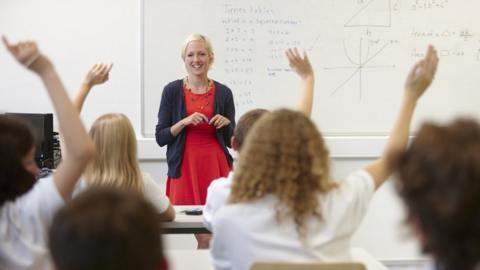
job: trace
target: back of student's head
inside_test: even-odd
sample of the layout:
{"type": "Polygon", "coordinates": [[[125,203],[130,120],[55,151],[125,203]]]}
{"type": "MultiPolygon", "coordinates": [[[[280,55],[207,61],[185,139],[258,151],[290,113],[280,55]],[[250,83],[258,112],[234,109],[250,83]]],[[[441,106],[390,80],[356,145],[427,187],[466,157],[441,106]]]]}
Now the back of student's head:
{"type": "Polygon", "coordinates": [[[96,147],[96,156],[86,169],[85,176],[89,184],[96,185],[107,185],[136,190],[140,192],[144,191],[137,157],[137,144],[134,130],[129,120],[124,114],[111,114],[106,114],[98,118],[93,124],[89,132],[96,147]]]}
{"type": "Polygon", "coordinates": [[[416,227],[420,233],[424,252],[432,254],[442,269],[476,269],[480,258],[480,125],[472,120],[460,119],[448,125],[443,126],[430,123],[424,124],[419,131],[411,145],[406,151],[395,158],[395,164],[398,170],[397,189],[407,207],[408,216],[407,221],[416,227]]]}
{"type": "Polygon", "coordinates": [[[249,111],[242,115],[238,121],[234,131],[234,136],[236,144],[236,150],[240,152],[242,148],[246,137],[251,128],[258,119],[268,111],[264,109],[254,109],[249,111]]]}
{"type": "Polygon", "coordinates": [[[155,208],[137,193],[109,187],[99,187],[82,193],[59,211],[54,218],[50,230],[49,244],[53,261],[58,270],[153,270],[162,269],[165,264],[165,259],[163,255],[161,239],[161,226],[155,208]]]}
{"type": "Polygon", "coordinates": [[[0,206],[4,204],[6,201],[10,201],[27,192],[35,184],[35,176],[26,169],[25,159],[35,144],[34,134],[30,126],[25,121],[9,115],[0,115],[0,206]]]}
{"type": "Polygon", "coordinates": [[[329,155],[323,138],[311,120],[302,113],[285,109],[266,113],[254,124],[247,137],[239,156],[238,164],[235,173],[230,201],[232,203],[253,201],[268,194],[273,194],[287,207],[276,209],[279,220],[285,217],[293,216],[297,225],[297,229],[303,234],[305,219],[313,215],[319,216],[318,209],[318,194],[327,192],[335,186],[329,176],[329,155]]]}

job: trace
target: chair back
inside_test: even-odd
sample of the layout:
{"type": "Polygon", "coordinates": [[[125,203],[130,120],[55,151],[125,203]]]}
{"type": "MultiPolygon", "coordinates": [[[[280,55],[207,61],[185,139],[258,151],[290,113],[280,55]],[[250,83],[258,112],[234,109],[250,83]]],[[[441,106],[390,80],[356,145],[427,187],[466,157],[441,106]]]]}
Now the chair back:
{"type": "Polygon", "coordinates": [[[249,270],[367,270],[363,263],[355,262],[343,262],[327,263],[323,262],[313,263],[302,263],[280,262],[255,262],[249,270]]]}

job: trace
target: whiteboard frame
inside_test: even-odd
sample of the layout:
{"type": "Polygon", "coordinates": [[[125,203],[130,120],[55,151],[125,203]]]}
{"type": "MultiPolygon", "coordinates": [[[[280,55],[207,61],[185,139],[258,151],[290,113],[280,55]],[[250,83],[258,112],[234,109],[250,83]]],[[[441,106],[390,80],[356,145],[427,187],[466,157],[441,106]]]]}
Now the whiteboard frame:
{"type": "MultiPolygon", "coordinates": [[[[333,135],[331,136],[325,136],[325,140],[330,151],[331,158],[338,159],[369,159],[376,158],[380,156],[388,139],[388,135],[380,135],[376,136],[368,135],[362,136],[333,135]]],[[[161,147],[157,145],[155,138],[145,137],[145,112],[143,109],[145,105],[145,87],[144,78],[145,74],[144,67],[144,14],[145,0],[141,0],[139,4],[140,6],[139,36],[140,54],[139,64],[141,97],[140,116],[140,133],[137,139],[138,147],[138,158],[145,161],[152,160],[157,160],[166,161],[166,147],[161,147]]]]}
{"type": "MultiPolygon", "coordinates": [[[[378,158],[381,154],[388,138],[387,136],[355,136],[357,137],[349,136],[338,136],[333,137],[325,137],[325,140],[330,151],[331,158],[336,159],[369,159],[378,158]]],[[[143,138],[138,140],[139,160],[166,160],[166,147],[159,147],[153,138],[143,138]]]]}

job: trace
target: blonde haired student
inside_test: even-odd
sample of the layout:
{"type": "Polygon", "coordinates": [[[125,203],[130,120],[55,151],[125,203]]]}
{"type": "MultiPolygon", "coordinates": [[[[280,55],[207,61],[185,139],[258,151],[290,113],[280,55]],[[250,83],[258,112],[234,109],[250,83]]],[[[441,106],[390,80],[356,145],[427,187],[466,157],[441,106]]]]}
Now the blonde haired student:
{"type": "Polygon", "coordinates": [[[13,57],[25,67],[38,75],[43,82],[52,101],[60,127],[64,130],[64,145],[65,157],[51,176],[38,180],[34,178],[39,171],[34,159],[35,145],[33,132],[27,124],[11,116],[5,115],[0,115],[0,264],[0,269],[50,269],[49,254],[47,246],[48,238],[47,232],[56,211],[70,199],[75,186],[84,169],[94,153],[94,147],[55,70],[53,65],[47,57],[40,53],[35,43],[31,42],[10,43],[3,37],[4,44],[13,57]]]}
{"type": "MultiPolygon", "coordinates": [[[[141,172],[138,162],[137,153],[137,144],[134,130],[130,121],[124,114],[118,113],[108,113],[97,118],[90,129],[89,133],[95,145],[97,152],[93,161],[89,163],[83,176],[85,180],[80,182],[79,189],[82,190],[89,186],[113,186],[135,191],[145,196],[157,209],[160,214],[160,220],[173,220],[175,217],[175,212],[169,200],[160,187],[152,178],[148,173],[141,172]]],[[[103,83],[108,80],[109,73],[112,67],[112,64],[95,64],[88,72],[77,94],[74,99],[74,103],[78,111],[80,112],[87,96],[93,86],[103,83]]]]}
{"type": "Polygon", "coordinates": [[[394,151],[405,148],[408,138],[410,122],[418,100],[430,84],[435,73],[438,59],[433,48],[429,47],[426,57],[415,65],[407,79],[402,106],[387,144],[380,158],[340,182],[334,182],[330,175],[330,162],[329,153],[323,138],[311,120],[302,113],[284,109],[265,114],[253,127],[247,137],[246,143],[240,155],[228,204],[219,210],[213,218],[213,236],[212,253],[216,269],[249,269],[254,261],[286,261],[301,262],[324,261],[341,261],[350,260],[350,239],[368,209],[368,204],[375,191],[388,177],[392,172],[387,157],[394,151]]]}

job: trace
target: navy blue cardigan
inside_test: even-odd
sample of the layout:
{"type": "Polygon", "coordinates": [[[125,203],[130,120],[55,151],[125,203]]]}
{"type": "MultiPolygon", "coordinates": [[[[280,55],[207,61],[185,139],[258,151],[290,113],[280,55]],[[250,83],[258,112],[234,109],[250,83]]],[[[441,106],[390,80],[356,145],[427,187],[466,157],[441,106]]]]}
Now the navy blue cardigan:
{"type": "MultiPolygon", "coordinates": [[[[185,128],[176,136],[171,135],[170,127],[187,116],[186,113],[185,102],[183,90],[183,80],[176,80],[166,85],[163,91],[159,109],[155,135],[157,144],[162,147],[167,145],[167,152],[168,176],[175,178],[180,177],[180,169],[184,150],[186,130],[185,128]]],[[[223,149],[229,164],[232,165],[233,159],[226,147],[231,147],[230,141],[235,125],[235,110],[232,92],[228,87],[215,81],[215,92],[213,108],[214,115],[219,114],[227,118],[232,122],[228,125],[216,130],[216,136],[219,143],[223,149]]]]}

